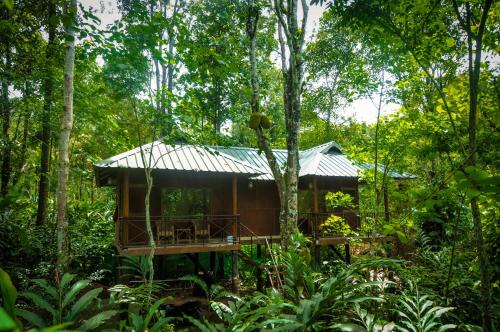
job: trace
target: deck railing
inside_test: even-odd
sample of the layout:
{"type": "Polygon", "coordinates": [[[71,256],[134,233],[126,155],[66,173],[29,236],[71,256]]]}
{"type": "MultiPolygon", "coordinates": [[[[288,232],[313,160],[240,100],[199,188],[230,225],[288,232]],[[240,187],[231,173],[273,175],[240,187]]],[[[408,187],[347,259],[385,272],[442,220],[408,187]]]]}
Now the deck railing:
{"type": "MultiPolygon", "coordinates": [[[[201,245],[223,243],[239,243],[240,239],[240,228],[239,215],[201,215],[197,216],[151,216],[151,225],[155,242],[157,247],[196,245],[201,245]]],[[[143,216],[136,216],[132,217],[122,217],[118,218],[116,228],[116,242],[121,249],[149,246],[146,225],[146,218],[143,216]]]]}

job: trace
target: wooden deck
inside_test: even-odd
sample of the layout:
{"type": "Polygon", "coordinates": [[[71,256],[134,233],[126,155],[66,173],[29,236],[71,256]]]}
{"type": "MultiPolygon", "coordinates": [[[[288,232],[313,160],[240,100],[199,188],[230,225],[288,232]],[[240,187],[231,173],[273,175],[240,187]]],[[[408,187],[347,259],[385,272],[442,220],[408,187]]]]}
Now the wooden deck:
{"type": "MultiPolygon", "coordinates": [[[[196,244],[192,243],[188,245],[184,245],[168,246],[157,247],[155,251],[155,255],[170,255],[175,254],[198,253],[212,252],[229,251],[239,251],[241,247],[240,243],[216,243],[196,244]]],[[[149,255],[151,249],[147,246],[137,246],[135,247],[131,247],[124,249],[119,250],[119,254],[135,256],[149,255]]]]}
{"type": "MultiPolygon", "coordinates": [[[[245,245],[258,244],[275,243],[279,244],[281,239],[281,235],[274,235],[270,236],[242,236],[240,239],[240,244],[245,245]]],[[[350,241],[345,237],[321,237],[315,240],[310,236],[307,237],[313,242],[311,243],[322,246],[335,245],[340,245],[350,241]]],[[[396,239],[392,236],[379,236],[377,237],[362,237],[358,239],[363,243],[376,242],[384,242],[393,241],[396,239]]]]}

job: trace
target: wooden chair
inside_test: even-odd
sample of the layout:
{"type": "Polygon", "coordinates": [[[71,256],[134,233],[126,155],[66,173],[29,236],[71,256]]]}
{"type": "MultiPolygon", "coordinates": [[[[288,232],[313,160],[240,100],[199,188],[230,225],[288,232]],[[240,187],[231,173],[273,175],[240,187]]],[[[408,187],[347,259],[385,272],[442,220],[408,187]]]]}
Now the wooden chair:
{"type": "Polygon", "coordinates": [[[195,233],[195,238],[196,240],[205,239],[210,240],[210,224],[206,223],[204,224],[196,222],[194,223],[195,233]]]}
{"type": "Polygon", "coordinates": [[[167,224],[169,223],[165,224],[156,225],[157,235],[157,242],[160,243],[164,243],[168,242],[169,238],[173,243],[174,237],[174,228],[173,224],[167,224]]]}

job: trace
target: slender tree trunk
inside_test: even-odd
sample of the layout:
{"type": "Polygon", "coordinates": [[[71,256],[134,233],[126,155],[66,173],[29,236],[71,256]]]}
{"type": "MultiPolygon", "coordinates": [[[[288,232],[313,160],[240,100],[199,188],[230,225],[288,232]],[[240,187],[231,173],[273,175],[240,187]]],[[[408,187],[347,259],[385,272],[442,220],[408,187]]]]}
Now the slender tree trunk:
{"type": "Polygon", "coordinates": [[[66,39],[66,53],[64,75],[64,106],[59,143],[59,164],[57,194],[57,226],[58,272],[60,276],[67,265],[69,255],[68,230],[68,222],[66,217],[67,199],[67,185],[69,174],[69,156],[70,136],[73,125],[73,91],[74,69],[75,47],[75,28],[77,12],[77,0],[70,0],[69,4],[65,4],[65,14],[70,19],[70,23],[66,29],[65,33],[66,39]]]}
{"type": "Polygon", "coordinates": [[[146,186],[145,205],[146,225],[146,229],[150,247],[150,252],[148,256],[149,272],[149,278],[148,301],[150,305],[152,301],[152,289],[154,278],[154,259],[156,247],[156,244],[154,239],[154,235],[152,230],[150,210],[150,197],[153,184],[153,180],[151,172],[151,165],[148,165],[145,170],[146,181],[147,187],[146,186]]]}
{"type": "MultiPolygon", "coordinates": [[[[468,27],[468,33],[469,75],[469,126],[468,130],[469,140],[469,151],[468,166],[476,167],[477,144],[476,133],[478,94],[478,90],[480,75],[480,67],[482,47],[482,41],[485,25],[489,10],[492,4],[492,0],[486,0],[477,34],[473,37],[470,4],[466,2],[466,23],[468,27]],[[475,50],[472,49],[475,42],[475,50]]],[[[481,302],[482,308],[481,313],[483,330],[487,332],[492,331],[491,306],[491,301],[489,269],[489,264],[483,237],[478,199],[475,195],[470,201],[473,225],[474,225],[474,234],[479,262],[481,281],[481,302]]]]}
{"type": "Polygon", "coordinates": [[[51,115],[53,96],[53,79],[52,64],[54,53],[56,28],[51,17],[55,17],[56,13],[55,3],[51,0],[47,0],[48,6],[48,41],[46,46],[44,82],[44,102],[42,116],[41,152],[40,161],[38,196],[38,203],[36,224],[41,225],[45,222],[46,216],[48,196],[49,186],[49,169],[50,153],[51,131],[51,115]]]}
{"type": "Polygon", "coordinates": [[[380,119],[383,100],[384,86],[384,72],[382,72],[382,85],[380,90],[379,103],[377,109],[377,115],[375,135],[375,150],[374,173],[374,184],[375,202],[374,217],[375,221],[375,225],[378,225],[379,213],[380,199],[381,195],[378,186],[378,172],[379,164],[378,166],[379,143],[379,137],[380,119]]]}
{"type": "MultiPolygon", "coordinates": [[[[22,136],[21,147],[19,155],[15,169],[15,172],[13,177],[12,184],[14,187],[18,182],[22,174],[24,173],[24,169],[26,164],[26,159],[28,140],[28,134],[29,126],[31,115],[31,110],[24,113],[24,117],[23,124],[23,132],[22,136]]],[[[26,83],[24,94],[24,99],[28,100],[31,96],[31,88],[29,83],[26,83]]]]}
{"type": "Polygon", "coordinates": [[[5,197],[8,191],[11,174],[11,157],[12,143],[9,132],[11,117],[11,109],[9,97],[9,78],[11,75],[10,71],[11,67],[11,61],[10,46],[7,41],[5,59],[5,72],[1,81],[1,94],[2,116],[2,152],[1,175],[0,197],[5,197]]]}

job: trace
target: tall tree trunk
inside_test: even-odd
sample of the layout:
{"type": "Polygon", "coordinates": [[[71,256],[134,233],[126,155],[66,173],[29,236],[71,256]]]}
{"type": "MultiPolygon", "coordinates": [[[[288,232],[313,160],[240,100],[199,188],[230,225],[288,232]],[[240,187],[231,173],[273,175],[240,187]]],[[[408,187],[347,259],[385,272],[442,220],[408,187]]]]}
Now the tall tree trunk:
{"type": "Polygon", "coordinates": [[[9,43],[7,41],[5,59],[5,72],[2,78],[1,85],[1,94],[2,116],[2,152],[1,175],[0,197],[3,197],[7,194],[11,175],[11,157],[12,143],[9,132],[11,117],[11,109],[9,97],[9,77],[11,77],[10,69],[11,67],[11,55],[9,43]]]}
{"type": "Polygon", "coordinates": [[[67,199],[67,185],[69,174],[69,154],[70,136],[73,125],[73,91],[74,69],[75,47],[75,29],[77,13],[77,0],[70,0],[70,2],[65,4],[65,12],[70,22],[65,31],[66,41],[66,51],[64,75],[64,109],[61,124],[61,129],[59,143],[59,164],[57,194],[57,225],[58,273],[61,275],[67,264],[69,254],[68,245],[68,233],[67,235],[68,222],[66,217],[67,199]]]}
{"type": "MultiPolygon", "coordinates": [[[[485,2],[480,24],[477,34],[474,39],[472,28],[470,4],[466,2],[466,18],[469,32],[467,35],[468,43],[469,65],[469,126],[468,130],[469,138],[469,153],[468,164],[473,167],[477,165],[476,158],[477,151],[476,146],[477,142],[476,135],[477,112],[478,96],[478,88],[480,76],[480,67],[482,47],[482,41],[485,25],[489,10],[492,4],[492,0],[486,0],[485,2]],[[473,38],[475,43],[475,50],[473,50],[473,38]]],[[[483,330],[487,332],[492,331],[490,282],[489,273],[489,264],[482,232],[482,227],[479,208],[477,197],[473,196],[470,201],[471,210],[474,229],[474,234],[480,266],[481,284],[482,324],[483,330]]]]}
{"type": "MultiPolygon", "coordinates": [[[[286,131],[287,157],[286,170],[282,172],[272,151],[261,127],[255,129],[259,143],[266,156],[275,180],[280,199],[280,215],[279,220],[280,224],[281,244],[283,251],[288,249],[292,232],[296,229],[298,216],[298,198],[299,160],[298,132],[300,127],[301,109],[301,97],[303,81],[303,49],[308,13],[307,0],[301,0],[303,16],[301,27],[299,27],[297,14],[298,10],[298,0],[290,0],[286,4],[281,0],[274,0],[273,8],[278,19],[278,23],[284,91],[283,95],[286,131]],[[285,40],[281,34],[285,33],[285,40]],[[288,50],[288,62],[286,58],[288,50]]],[[[259,107],[258,102],[258,86],[255,49],[255,34],[257,29],[259,14],[259,7],[254,1],[250,0],[247,21],[247,33],[250,38],[250,51],[251,73],[252,97],[251,102],[252,112],[258,112],[259,107]]]]}
{"type": "MultiPolygon", "coordinates": [[[[375,226],[379,225],[378,224],[379,214],[379,210],[381,194],[378,185],[378,171],[379,167],[378,163],[379,151],[379,137],[380,119],[383,100],[384,88],[384,72],[382,72],[382,85],[380,90],[379,101],[377,109],[377,116],[375,134],[375,139],[374,146],[375,144],[374,171],[374,182],[375,204],[374,214],[375,226]]],[[[375,230],[373,228],[372,232],[375,230]]]]}
{"type": "MultiPolygon", "coordinates": [[[[476,167],[477,163],[477,141],[476,137],[478,94],[481,64],[482,46],[485,27],[489,12],[492,6],[493,0],[485,0],[482,8],[480,21],[478,25],[472,22],[472,12],[470,2],[465,2],[465,16],[462,15],[456,0],[452,0],[453,7],[460,25],[467,35],[468,65],[469,87],[469,115],[468,138],[468,156],[464,153],[467,166],[476,167]],[[473,31],[473,25],[477,28],[473,31]]],[[[475,245],[479,261],[481,284],[480,288],[481,296],[481,307],[482,327],[484,331],[489,332],[493,330],[491,311],[491,288],[489,272],[489,264],[484,241],[478,201],[478,197],[474,196],[470,199],[471,212],[473,224],[475,245]]]]}
{"type": "MultiPolygon", "coordinates": [[[[150,208],[150,197],[153,184],[152,172],[151,165],[149,165],[145,168],[146,184],[145,207],[146,225],[146,229],[150,247],[150,252],[148,256],[149,272],[149,277],[148,284],[149,282],[148,295],[148,301],[151,305],[152,297],[152,292],[154,277],[154,259],[156,247],[156,244],[154,239],[154,235],[152,230],[150,208]]],[[[149,152],[152,154],[152,151],[149,152]]],[[[142,159],[145,160],[145,158],[142,159]]]]}
{"type": "Polygon", "coordinates": [[[55,17],[56,13],[55,3],[51,0],[47,0],[48,6],[48,41],[46,47],[45,59],[44,88],[44,100],[42,116],[41,152],[40,161],[37,216],[36,219],[36,225],[41,225],[45,222],[46,216],[48,196],[49,186],[49,169],[50,153],[51,131],[51,114],[53,98],[53,72],[52,67],[53,58],[55,54],[54,49],[54,45],[56,30],[53,17],[55,17]]]}
{"type": "MultiPolygon", "coordinates": [[[[25,112],[24,116],[23,125],[23,131],[21,144],[21,148],[19,153],[19,157],[18,157],[14,175],[12,181],[12,186],[16,185],[20,179],[22,174],[24,173],[24,169],[26,164],[26,159],[28,140],[28,134],[30,119],[32,114],[31,110],[25,112]]],[[[30,98],[32,93],[30,84],[31,83],[27,82],[24,91],[24,99],[27,100],[30,98]]]]}

